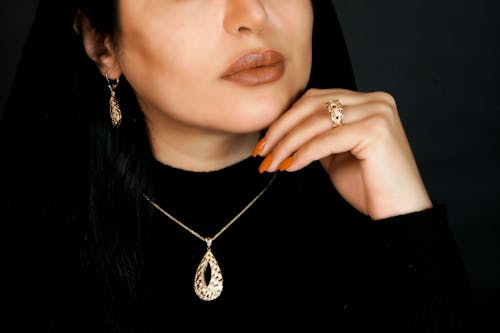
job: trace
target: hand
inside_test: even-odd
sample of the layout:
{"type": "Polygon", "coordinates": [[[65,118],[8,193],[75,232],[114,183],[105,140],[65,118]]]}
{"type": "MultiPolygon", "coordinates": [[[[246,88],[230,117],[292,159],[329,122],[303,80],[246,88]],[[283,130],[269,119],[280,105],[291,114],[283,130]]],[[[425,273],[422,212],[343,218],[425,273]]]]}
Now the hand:
{"type": "Polygon", "coordinates": [[[391,95],[383,92],[364,93],[340,89],[310,89],[286,112],[270,126],[265,135],[254,151],[254,155],[266,156],[260,167],[260,172],[287,171],[292,172],[303,168],[315,160],[319,160],[329,175],[332,183],[340,194],[354,207],[375,220],[422,210],[432,207],[432,203],[424,185],[398,114],[396,103],[391,95]],[[334,127],[325,103],[336,98],[342,103],[344,113],[343,126],[334,127]]]}

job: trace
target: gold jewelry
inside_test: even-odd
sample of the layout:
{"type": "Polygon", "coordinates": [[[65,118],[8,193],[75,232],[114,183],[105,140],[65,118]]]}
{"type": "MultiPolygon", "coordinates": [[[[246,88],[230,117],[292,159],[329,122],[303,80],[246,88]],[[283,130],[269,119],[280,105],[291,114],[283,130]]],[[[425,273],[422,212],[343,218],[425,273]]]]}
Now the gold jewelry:
{"type": "Polygon", "coordinates": [[[117,98],[116,97],[116,93],[115,91],[119,84],[119,78],[118,78],[113,82],[108,78],[107,73],[105,76],[108,83],[108,87],[111,93],[110,99],[109,102],[109,109],[111,121],[113,126],[115,127],[119,127],[121,123],[122,119],[122,115],[117,98]]]}
{"type": "Polygon", "coordinates": [[[157,209],[173,221],[199,239],[203,241],[207,244],[207,251],[203,257],[196,271],[194,281],[194,290],[196,294],[201,300],[208,301],[212,301],[219,297],[222,292],[223,286],[223,279],[220,267],[211,250],[211,246],[214,241],[230,226],[242,215],[263,195],[273,182],[275,180],[277,173],[275,173],[267,185],[235,216],[221,229],[212,237],[204,237],[184,224],[169,213],[164,210],[143,193],[143,196],[157,209]],[[207,284],[205,278],[206,270],[208,266],[210,267],[211,275],[209,283],[207,284]]]}
{"type": "Polygon", "coordinates": [[[333,125],[333,127],[337,127],[342,126],[344,114],[343,113],[343,109],[342,105],[339,100],[331,100],[326,103],[328,110],[330,114],[330,118],[333,125]]]}

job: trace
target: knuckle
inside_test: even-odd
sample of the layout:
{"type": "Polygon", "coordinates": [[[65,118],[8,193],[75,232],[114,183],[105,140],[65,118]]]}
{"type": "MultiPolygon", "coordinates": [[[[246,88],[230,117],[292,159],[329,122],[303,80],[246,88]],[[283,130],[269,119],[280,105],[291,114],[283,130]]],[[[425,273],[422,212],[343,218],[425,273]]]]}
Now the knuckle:
{"type": "Polygon", "coordinates": [[[306,90],[306,91],[303,95],[303,96],[310,97],[316,95],[317,95],[320,90],[321,89],[315,88],[310,88],[306,90]]]}
{"type": "Polygon", "coordinates": [[[381,101],[385,103],[393,109],[397,108],[396,107],[396,101],[394,97],[390,94],[384,91],[378,91],[373,93],[373,97],[376,99],[381,101]]]}
{"type": "Polygon", "coordinates": [[[380,113],[386,116],[388,120],[397,118],[397,109],[396,102],[393,96],[385,92],[375,92],[373,96],[374,98],[374,102],[371,102],[374,104],[374,108],[380,113]]]}
{"type": "Polygon", "coordinates": [[[387,103],[384,101],[378,100],[372,103],[373,109],[374,110],[378,113],[379,113],[385,116],[389,116],[392,115],[393,111],[392,107],[387,103]]]}

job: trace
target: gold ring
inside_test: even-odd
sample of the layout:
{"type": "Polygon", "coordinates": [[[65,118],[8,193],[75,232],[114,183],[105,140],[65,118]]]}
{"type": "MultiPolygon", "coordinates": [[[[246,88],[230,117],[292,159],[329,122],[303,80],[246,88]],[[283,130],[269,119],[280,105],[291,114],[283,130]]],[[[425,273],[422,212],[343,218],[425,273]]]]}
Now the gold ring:
{"type": "Polygon", "coordinates": [[[330,117],[333,127],[337,127],[342,126],[344,114],[343,113],[343,109],[342,105],[339,100],[335,99],[336,100],[331,100],[326,103],[330,117]]]}

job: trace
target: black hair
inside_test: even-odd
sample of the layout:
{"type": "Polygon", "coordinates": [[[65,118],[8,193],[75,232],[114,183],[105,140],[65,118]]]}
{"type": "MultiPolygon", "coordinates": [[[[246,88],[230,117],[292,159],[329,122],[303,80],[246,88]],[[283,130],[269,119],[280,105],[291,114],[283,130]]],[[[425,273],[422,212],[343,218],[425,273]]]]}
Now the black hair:
{"type": "MultiPolygon", "coordinates": [[[[117,93],[124,119],[119,128],[113,128],[108,117],[109,93],[106,81],[84,51],[80,35],[73,28],[74,18],[78,11],[83,12],[100,33],[113,35],[117,30],[117,0],[42,0],[19,63],[1,125],[0,138],[2,160],[9,162],[2,165],[3,189],[2,211],[16,229],[13,234],[23,238],[30,232],[38,233],[36,239],[28,239],[44,248],[54,240],[47,253],[31,254],[17,254],[26,257],[28,270],[50,260],[50,252],[56,253],[58,244],[74,243],[75,253],[67,254],[67,262],[77,258],[81,265],[87,267],[109,300],[110,326],[118,332],[141,325],[135,320],[139,304],[147,286],[143,260],[143,245],[148,233],[148,218],[151,212],[141,193],[151,194],[151,182],[148,177],[153,157],[144,117],[138,106],[132,89],[125,78],[121,78],[117,93]]],[[[313,64],[308,87],[355,89],[355,82],[344,38],[332,3],[327,0],[312,0],[314,11],[313,44],[313,64]]]]}

